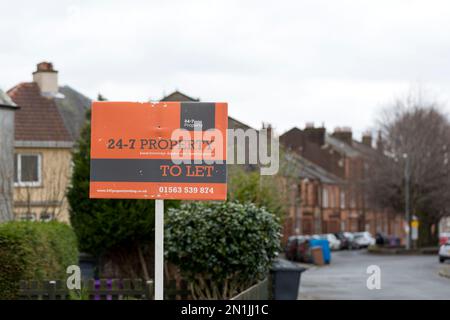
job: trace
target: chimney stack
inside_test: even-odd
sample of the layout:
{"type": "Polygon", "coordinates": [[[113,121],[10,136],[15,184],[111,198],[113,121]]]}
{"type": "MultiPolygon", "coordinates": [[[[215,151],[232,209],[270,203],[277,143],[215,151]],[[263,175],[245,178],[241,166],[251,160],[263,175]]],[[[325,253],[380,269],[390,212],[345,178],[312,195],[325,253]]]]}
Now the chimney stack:
{"type": "Polygon", "coordinates": [[[363,134],[362,139],[362,143],[367,146],[371,148],[372,148],[373,140],[372,141],[372,136],[371,132],[366,132],[364,133],[363,134]]]}
{"type": "Polygon", "coordinates": [[[336,127],[334,131],[332,135],[332,136],[341,141],[350,145],[352,145],[352,141],[353,139],[352,135],[352,131],[350,127],[336,127]]]}
{"type": "Polygon", "coordinates": [[[58,71],[54,70],[52,63],[48,62],[42,62],[37,64],[37,70],[33,72],[33,81],[37,83],[40,89],[42,95],[47,96],[56,96],[58,93],[58,71]]]}
{"type": "Polygon", "coordinates": [[[305,129],[303,130],[305,138],[309,141],[318,145],[321,146],[325,144],[325,137],[326,129],[323,127],[314,127],[314,123],[309,122],[305,124],[305,129]]]}

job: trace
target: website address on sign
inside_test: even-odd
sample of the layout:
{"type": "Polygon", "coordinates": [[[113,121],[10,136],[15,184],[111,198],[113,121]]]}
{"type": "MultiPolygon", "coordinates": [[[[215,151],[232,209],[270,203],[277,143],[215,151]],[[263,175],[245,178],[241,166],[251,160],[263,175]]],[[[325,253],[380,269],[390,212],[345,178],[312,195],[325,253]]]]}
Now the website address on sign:
{"type": "Polygon", "coordinates": [[[97,189],[96,191],[100,193],[148,193],[148,191],[147,189],[141,190],[121,189],[97,189]]]}

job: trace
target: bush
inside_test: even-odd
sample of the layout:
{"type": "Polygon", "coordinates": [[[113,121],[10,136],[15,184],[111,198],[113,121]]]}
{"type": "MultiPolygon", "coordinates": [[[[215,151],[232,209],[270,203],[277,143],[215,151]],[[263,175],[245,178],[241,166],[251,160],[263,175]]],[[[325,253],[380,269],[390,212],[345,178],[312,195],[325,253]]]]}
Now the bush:
{"type": "Polygon", "coordinates": [[[68,265],[77,264],[78,260],[78,252],[76,238],[75,234],[69,226],[65,224],[57,222],[25,222],[14,221],[0,224],[0,299],[12,299],[17,298],[18,290],[18,285],[20,280],[38,280],[61,279],[66,277],[66,269],[68,265]]]}
{"type": "Polygon", "coordinates": [[[195,298],[228,299],[266,276],[272,261],[280,247],[280,225],[277,217],[264,208],[260,208],[250,203],[243,204],[236,202],[196,202],[184,204],[178,209],[170,209],[166,216],[165,247],[168,260],[178,266],[182,274],[191,284],[191,292],[195,298]]]}

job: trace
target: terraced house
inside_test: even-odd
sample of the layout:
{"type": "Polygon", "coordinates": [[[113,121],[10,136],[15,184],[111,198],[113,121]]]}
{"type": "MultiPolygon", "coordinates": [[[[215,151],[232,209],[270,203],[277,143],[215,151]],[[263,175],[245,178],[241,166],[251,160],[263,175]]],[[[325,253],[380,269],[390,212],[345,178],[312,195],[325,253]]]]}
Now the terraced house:
{"type": "Polygon", "coordinates": [[[62,221],[69,221],[68,205],[65,195],[71,173],[71,155],[80,125],[77,125],[77,121],[85,121],[75,117],[79,110],[86,110],[89,106],[89,99],[67,86],[63,87],[58,87],[58,71],[54,70],[52,64],[47,62],[37,64],[37,69],[33,73],[33,81],[19,83],[7,92],[9,96],[20,109],[16,112],[14,140],[14,181],[13,206],[16,219],[37,220],[47,220],[56,219],[62,221]]]}
{"type": "MultiPolygon", "coordinates": [[[[378,208],[369,202],[365,188],[368,171],[368,164],[367,160],[375,152],[379,152],[374,148],[370,134],[365,134],[361,142],[354,140],[350,128],[338,128],[329,135],[324,127],[315,127],[308,123],[304,129],[293,128],[280,136],[280,142],[289,150],[306,159],[327,176],[315,174],[315,180],[308,177],[301,184],[303,204],[297,220],[308,221],[308,217],[305,213],[311,205],[318,208],[314,212],[321,211],[320,219],[309,220],[315,224],[311,227],[304,227],[296,232],[301,234],[322,233],[334,233],[342,231],[368,231],[372,233],[381,232],[391,235],[403,236],[403,217],[399,214],[386,209],[378,208]],[[334,177],[330,181],[329,177],[334,177]]],[[[287,227],[291,230],[295,229],[287,227]]]]}

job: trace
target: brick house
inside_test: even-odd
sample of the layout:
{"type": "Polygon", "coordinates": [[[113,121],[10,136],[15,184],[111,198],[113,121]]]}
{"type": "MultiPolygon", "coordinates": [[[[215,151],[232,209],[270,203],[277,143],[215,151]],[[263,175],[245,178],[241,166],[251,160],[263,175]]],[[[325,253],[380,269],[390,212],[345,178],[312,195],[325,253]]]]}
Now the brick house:
{"type": "Polygon", "coordinates": [[[368,203],[366,194],[364,190],[367,170],[367,160],[372,152],[378,152],[372,146],[372,138],[368,135],[364,135],[362,142],[354,141],[350,128],[338,128],[331,134],[327,134],[326,129],[322,127],[317,128],[308,124],[304,130],[293,128],[280,136],[280,141],[285,147],[307,159],[327,172],[338,178],[342,181],[333,188],[329,187],[329,191],[323,191],[322,200],[323,219],[322,232],[355,231],[369,231],[373,234],[379,231],[398,236],[402,235],[402,218],[398,214],[377,208],[368,203]]]}
{"type": "Polygon", "coordinates": [[[284,230],[283,235],[286,240],[289,235],[298,234],[303,234],[308,235],[321,233],[325,230],[332,232],[338,228],[339,222],[335,216],[339,209],[339,204],[337,194],[344,181],[303,157],[297,154],[289,153],[293,160],[297,162],[299,169],[297,175],[295,191],[290,195],[291,201],[289,213],[284,222],[284,230]],[[297,198],[299,200],[294,202],[297,198]]]}

